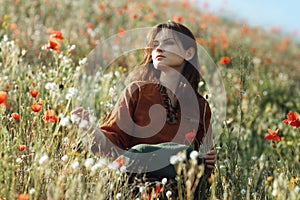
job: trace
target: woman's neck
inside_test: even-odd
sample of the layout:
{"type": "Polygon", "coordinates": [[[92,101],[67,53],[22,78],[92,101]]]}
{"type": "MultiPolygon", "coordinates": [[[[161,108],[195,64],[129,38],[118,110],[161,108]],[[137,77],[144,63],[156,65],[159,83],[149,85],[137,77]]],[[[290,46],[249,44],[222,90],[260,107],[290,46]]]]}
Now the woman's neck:
{"type": "Polygon", "coordinates": [[[174,93],[176,92],[176,89],[181,76],[182,76],[181,72],[182,72],[184,65],[183,65],[179,68],[175,68],[177,69],[170,68],[167,70],[162,70],[160,76],[160,82],[167,88],[174,93]]]}

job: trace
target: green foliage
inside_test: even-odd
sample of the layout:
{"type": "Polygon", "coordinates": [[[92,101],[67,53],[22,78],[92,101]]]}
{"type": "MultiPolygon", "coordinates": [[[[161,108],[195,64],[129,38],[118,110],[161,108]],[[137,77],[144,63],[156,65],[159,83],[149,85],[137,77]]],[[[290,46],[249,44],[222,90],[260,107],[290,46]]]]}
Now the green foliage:
{"type": "MultiPolygon", "coordinates": [[[[208,14],[188,3],[173,1],[161,2],[154,0],[146,1],[136,0],[129,3],[115,0],[95,1],[49,1],[45,0],[27,1],[11,1],[3,0],[0,9],[0,90],[7,92],[6,107],[0,105],[0,199],[15,199],[22,193],[29,194],[30,199],[125,199],[148,198],[150,193],[166,198],[166,191],[174,189],[174,183],[168,182],[157,194],[157,185],[143,181],[129,182],[130,177],[119,169],[106,169],[112,163],[106,158],[93,155],[89,149],[81,146],[81,136],[70,123],[70,111],[75,107],[83,104],[91,109],[100,123],[112,108],[124,86],[123,80],[128,76],[128,71],[138,63],[143,55],[141,51],[131,52],[116,59],[107,70],[96,73],[91,77],[85,67],[85,59],[96,43],[104,40],[120,31],[146,27],[175,18],[190,27],[195,34],[198,41],[207,51],[219,68],[227,94],[226,118],[219,140],[214,143],[218,152],[215,171],[209,179],[210,189],[204,193],[212,199],[298,199],[300,187],[300,147],[299,130],[281,122],[289,111],[300,112],[299,61],[299,44],[287,36],[268,32],[259,28],[253,28],[208,14]],[[64,39],[60,41],[60,52],[44,48],[49,39],[50,29],[62,31],[64,39]],[[268,141],[264,139],[269,127],[274,132],[277,128],[282,141],[268,141]],[[59,119],[54,123],[44,121],[45,112],[50,109],[54,110],[59,119]],[[34,113],[30,107],[41,98],[42,110],[34,113]],[[220,64],[219,59],[227,55],[231,60],[229,64],[220,64]],[[28,91],[36,88],[39,92],[38,97],[32,97],[28,91]],[[19,113],[22,119],[16,120],[12,118],[11,113],[19,113]],[[26,145],[25,151],[18,150],[18,145],[26,145]],[[86,87],[87,91],[76,92],[80,87],[86,87]],[[86,103],[81,97],[91,100],[86,103]]],[[[192,196],[194,188],[189,185],[187,181],[201,181],[190,177],[189,170],[199,172],[198,167],[192,170],[183,164],[180,173],[185,174],[178,183],[179,192],[182,200],[192,196]]],[[[201,87],[200,92],[210,92],[201,87]]]]}

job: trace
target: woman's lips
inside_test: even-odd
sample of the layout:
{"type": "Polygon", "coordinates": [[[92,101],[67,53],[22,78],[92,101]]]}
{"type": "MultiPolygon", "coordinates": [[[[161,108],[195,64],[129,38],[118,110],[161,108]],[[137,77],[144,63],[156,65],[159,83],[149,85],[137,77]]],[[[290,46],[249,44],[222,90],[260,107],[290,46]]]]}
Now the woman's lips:
{"type": "Polygon", "coordinates": [[[157,54],[156,59],[162,59],[166,57],[162,55],[158,55],[157,54]]]}

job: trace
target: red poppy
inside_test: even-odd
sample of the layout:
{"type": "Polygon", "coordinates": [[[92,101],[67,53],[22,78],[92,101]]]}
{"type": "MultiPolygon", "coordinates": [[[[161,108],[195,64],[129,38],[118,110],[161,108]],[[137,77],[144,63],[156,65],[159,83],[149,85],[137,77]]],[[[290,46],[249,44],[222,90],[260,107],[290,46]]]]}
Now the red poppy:
{"type": "MultiPolygon", "coordinates": [[[[283,120],[289,122],[291,121],[298,120],[298,114],[295,112],[290,112],[286,115],[287,119],[288,120],[283,120]]],[[[287,122],[286,124],[288,124],[287,122]]]]}
{"type": "Polygon", "coordinates": [[[18,199],[19,200],[29,200],[29,196],[30,195],[26,194],[22,193],[24,194],[19,194],[18,199]]]}
{"type": "Polygon", "coordinates": [[[52,30],[51,33],[50,38],[53,38],[59,40],[63,40],[64,38],[62,32],[54,30],[52,30]]]}
{"type": "Polygon", "coordinates": [[[290,124],[292,126],[296,128],[299,128],[300,126],[300,120],[296,120],[296,121],[290,124]]]}
{"type": "Polygon", "coordinates": [[[287,119],[283,120],[283,123],[287,124],[294,127],[299,128],[300,126],[300,120],[298,118],[298,114],[295,112],[289,112],[286,116],[287,119]]]}
{"type": "Polygon", "coordinates": [[[283,124],[284,123],[297,128],[300,127],[300,120],[298,118],[298,114],[295,112],[289,112],[287,115],[287,119],[283,120],[283,124]]]}
{"type": "Polygon", "coordinates": [[[202,44],[204,40],[202,39],[204,38],[196,38],[196,42],[199,44],[202,44]]]}
{"type": "Polygon", "coordinates": [[[118,30],[118,34],[120,37],[124,36],[126,31],[124,30],[126,29],[120,28],[118,30]]]}
{"type": "Polygon", "coordinates": [[[12,23],[11,25],[10,23],[10,29],[13,30],[17,29],[17,24],[16,23],[12,23]]]}
{"type": "Polygon", "coordinates": [[[11,116],[12,118],[16,120],[20,120],[20,114],[16,113],[12,113],[11,116]]]}
{"type": "Polygon", "coordinates": [[[114,161],[119,165],[117,166],[122,167],[125,163],[125,159],[123,157],[119,157],[114,161]]]}
{"type": "Polygon", "coordinates": [[[39,93],[38,90],[30,90],[30,94],[32,97],[36,97],[38,94],[39,93]]]}
{"type": "Polygon", "coordinates": [[[94,29],[94,25],[91,23],[87,23],[87,25],[86,25],[88,29],[94,29]]]}
{"type": "Polygon", "coordinates": [[[50,38],[48,41],[48,43],[45,48],[48,50],[52,49],[53,50],[58,52],[60,51],[59,49],[61,45],[60,44],[55,38],[50,38]]]}
{"type": "Polygon", "coordinates": [[[31,152],[27,155],[31,156],[34,156],[35,152],[31,152]]]}
{"type": "Polygon", "coordinates": [[[153,187],[152,193],[151,193],[147,195],[147,193],[144,193],[143,197],[142,195],[142,199],[149,199],[147,200],[153,199],[153,195],[156,196],[161,192],[163,192],[164,188],[159,186],[158,184],[154,189],[153,187]]]}
{"type": "Polygon", "coordinates": [[[133,12],[129,14],[129,16],[131,19],[135,19],[139,16],[135,13],[133,12]]]}
{"type": "Polygon", "coordinates": [[[229,57],[227,56],[223,56],[222,58],[221,56],[219,63],[222,64],[226,64],[226,65],[230,63],[231,61],[229,57]]]}
{"type": "Polygon", "coordinates": [[[159,193],[163,191],[163,188],[159,186],[156,186],[155,189],[154,193],[157,195],[159,193]]]}
{"type": "Polygon", "coordinates": [[[105,9],[105,5],[103,4],[99,4],[101,5],[98,5],[99,10],[101,10],[105,9]]]}
{"type": "Polygon", "coordinates": [[[146,15],[145,14],[143,18],[145,19],[143,20],[150,20],[157,14],[153,12],[151,13],[146,15]]]}
{"type": "Polygon", "coordinates": [[[207,29],[208,27],[209,26],[205,23],[201,23],[200,26],[202,29],[207,29]]]}
{"type": "Polygon", "coordinates": [[[24,151],[26,149],[26,145],[18,145],[18,150],[20,151],[24,151]]]}
{"type": "Polygon", "coordinates": [[[185,134],[185,139],[190,141],[194,139],[196,135],[195,131],[192,131],[185,134]]]}
{"type": "Polygon", "coordinates": [[[268,129],[268,133],[270,133],[264,137],[266,140],[269,140],[280,141],[281,139],[282,138],[277,135],[278,133],[278,129],[275,131],[274,132],[270,129],[268,129]]]}
{"type": "Polygon", "coordinates": [[[50,109],[51,110],[46,110],[45,114],[42,119],[45,121],[43,122],[51,122],[53,123],[57,121],[58,119],[54,110],[50,109]]]}
{"type": "Polygon", "coordinates": [[[29,107],[33,110],[31,111],[38,112],[40,111],[42,107],[42,103],[40,102],[38,102],[34,101],[33,105],[32,105],[29,107]]]}
{"type": "Polygon", "coordinates": [[[250,28],[248,26],[244,25],[243,27],[242,25],[241,32],[244,34],[246,34],[250,32],[250,28]]]}
{"type": "Polygon", "coordinates": [[[179,23],[184,21],[184,18],[181,16],[174,16],[173,19],[174,22],[179,22],[179,23]]]}
{"type": "Polygon", "coordinates": [[[8,93],[4,91],[0,91],[0,106],[2,106],[6,107],[7,94],[8,93]]]}
{"type": "Polygon", "coordinates": [[[118,10],[118,14],[122,15],[124,12],[125,11],[121,8],[119,9],[118,10]]]}

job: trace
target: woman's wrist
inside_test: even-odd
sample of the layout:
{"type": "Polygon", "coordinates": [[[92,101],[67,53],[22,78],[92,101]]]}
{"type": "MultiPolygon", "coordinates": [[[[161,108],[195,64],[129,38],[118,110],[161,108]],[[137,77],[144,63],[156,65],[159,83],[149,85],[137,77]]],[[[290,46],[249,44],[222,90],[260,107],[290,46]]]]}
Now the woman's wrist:
{"type": "Polygon", "coordinates": [[[78,136],[82,143],[85,147],[92,150],[92,152],[96,154],[97,153],[104,149],[106,144],[106,137],[100,130],[100,129],[95,126],[91,126],[87,129],[78,129],[78,136]]]}
{"type": "Polygon", "coordinates": [[[97,128],[93,131],[94,139],[94,145],[96,145],[100,150],[105,148],[106,144],[106,137],[102,131],[98,128],[97,128]]]}

